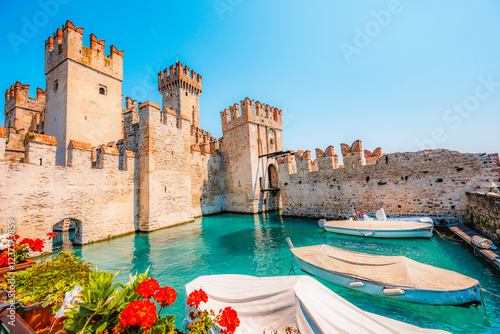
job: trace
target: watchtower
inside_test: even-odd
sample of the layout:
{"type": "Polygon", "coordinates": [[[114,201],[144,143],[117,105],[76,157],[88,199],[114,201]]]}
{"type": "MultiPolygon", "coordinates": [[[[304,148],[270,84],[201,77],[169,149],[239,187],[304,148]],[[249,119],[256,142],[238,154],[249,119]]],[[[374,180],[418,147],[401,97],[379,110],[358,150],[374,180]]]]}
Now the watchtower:
{"type": "Polygon", "coordinates": [[[7,90],[5,94],[5,127],[8,133],[10,126],[14,127],[18,130],[23,129],[27,131],[33,131],[37,129],[37,126],[41,119],[42,114],[45,108],[45,92],[41,88],[37,88],[37,94],[35,99],[28,96],[30,85],[17,82],[7,90]]]}
{"type": "Polygon", "coordinates": [[[162,101],[163,109],[167,108],[175,111],[178,118],[190,119],[192,127],[199,128],[199,97],[202,93],[202,76],[180,62],[175,64],[158,73],[158,89],[162,95],[162,101]]]}
{"type": "Polygon", "coordinates": [[[251,213],[279,209],[279,185],[277,177],[276,158],[272,154],[283,151],[282,130],[282,110],[247,98],[242,101],[221,112],[222,127],[223,133],[222,149],[224,161],[225,175],[226,210],[251,213]]]}
{"type": "Polygon", "coordinates": [[[70,140],[75,140],[89,143],[94,146],[113,141],[123,138],[122,108],[123,52],[111,45],[109,56],[105,55],[105,41],[97,39],[96,35],[90,34],[90,47],[83,46],[83,28],[76,27],[68,20],[55,34],[45,41],[46,103],[45,120],[45,134],[56,136],[58,144],[56,158],[56,164],[65,165],[66,161],[66,149],[70,140]]]}

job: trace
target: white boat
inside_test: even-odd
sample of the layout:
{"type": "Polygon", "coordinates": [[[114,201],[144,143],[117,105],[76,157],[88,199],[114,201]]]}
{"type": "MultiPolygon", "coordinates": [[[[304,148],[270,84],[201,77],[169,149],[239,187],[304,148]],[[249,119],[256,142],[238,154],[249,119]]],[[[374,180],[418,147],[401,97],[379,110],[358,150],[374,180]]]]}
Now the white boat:
{"type": "Polygon", "coordinates": [[[313,275],[339,285],[368,294],[403,301],[422,304],[445,305],[481,304],[481,290],[477,280],[455,272],[420,263],[403,256],[379,256],[344,250],[326,245],[322,245],[294,248],[292,243],[288,237],[287,241],[294,256],[302,270],[313,275]]]}
{"type": "Polygon", "coordinates": [[[376,217],[375,219],[364,215],[364,220],[386,221],[409,221],[413,222],[430,223],[434,224],[433,220],[429,217],[414,216],[412,217],[391,217],[387,218],[383,207],[376,212],[376,217]]]}
{"type": "MultiPolygon", "coordinates": [[[[364,311],[345,300],[313,278],[308,276],[255,277],[242,275],[213,275],[199,277],[185,285],[186,298],[193,291],[201,288],[208,294],[208,303],[199,305],[202,310],[219,310],[229,306],[237,312],[240,322],[234,334],[284,332],[285,327],[292,327],[299,330],[302,334],[325,333],[351,333],[382,334],[386,333],[397,334],[401,333],[416,334],[438,334],[449,333],[443,330],[422,328],[379,315],[364,311]]],[[[188,313],[194,310],[187,307],[183,324],[186,328],[192,321],[188,313]]],[[[213,327],[209,334],[221,333],[213,327]]]]}
{"type": "Polygon", "coordinates": [[[405,220],[385,220],[387,221],[369,220],[356,221],[354,220],[341,220],[327,221],[323,219],[318,222],[318,224],[324,231],[341,234],[377,238],[431,238],[432,236],[434,225],[431,223],[420,222],[405,220]]]}

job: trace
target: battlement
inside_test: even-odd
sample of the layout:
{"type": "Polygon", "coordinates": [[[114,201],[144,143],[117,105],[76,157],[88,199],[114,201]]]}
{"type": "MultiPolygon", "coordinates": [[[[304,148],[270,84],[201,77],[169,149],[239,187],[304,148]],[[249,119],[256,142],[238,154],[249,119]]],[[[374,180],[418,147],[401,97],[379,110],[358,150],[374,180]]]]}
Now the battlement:
{"type": "Polygon", "coordinates": [[[232,106],[226,109],[220,113],[221,115],[222,126],[223,132],[248,122],[264,125],[276,129],[282,130],[282,110],[272,106],[258,102],[260,101],[255,102],[247,97],[245,100],[240,101],[240,104],[236,103],[232,106]],[[241,104],[241,115],[240,112],[240,106],[241,104]]]}
{"type": "Polygon", "coordinates": [[[364,156],[366,161],[366,165],[373,165],[377,163],[377,159],[383,155],[382,153],[382,149],[379,147],[372,152],[368,150],[364,150],[364,156]]]}
{"type": "Polygon", "coordinates": [[[191,143],[200,145],[201,144],[212,143],[210,142],[216,141],[216,139],[212,137],[210,133],[197,127],[193,125],[191,127],[191,143]]]}
{"type": "Polygon", "coordinates": [[[108,56],[105,55],[105,40],[100,40],[93,34],[90,35],[90,47],[83,46],[83,28],[74,26],[69,20],[67,22],[45,41],[45,75],[67,59],[74,61],[82,65],[89,67],[121,81],[123,78],[123,52],[112,45],[108,56]]]}
{"type": "Polygon", "coordinates": [[[181,87],[190,90],[201,95],[202,91],[202,76],[180,62],[176,62],[176,64],[169,67],[158,73],[158,91],[164,91],[177,87],[181,87]]]}
{"type": "Polygon", "coordinates": [[[28,84],[22,84],[18,81],[7,90],[6,89],[5,98],[5,106],[4,113],[6,114],[16,107],[27,109],[31,111],[42,112],[45,107],[46,91],[42,90],[41,88],[37,88],[37,94],[36,98],[32,98],[28,96],[30,85],[28,84]]]}

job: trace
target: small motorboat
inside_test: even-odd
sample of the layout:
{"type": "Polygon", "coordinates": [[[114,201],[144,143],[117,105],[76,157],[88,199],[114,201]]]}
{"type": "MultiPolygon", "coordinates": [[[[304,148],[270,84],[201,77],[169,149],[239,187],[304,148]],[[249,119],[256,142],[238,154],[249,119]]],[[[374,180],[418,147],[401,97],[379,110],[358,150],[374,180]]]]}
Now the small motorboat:
{"type": "MultiPolygon", "coordinates": [[[[197,278],[185,286],[186,298],[193,291],[201,288],[208,294],[208,303],[200,305],[201,310],[219,310],[229,306],[237,312],[241,324],[236,329],[235,334],[256,333],[254,334],[282,332],[287,327],[292,327],[303,334],[336,333],[389,333],[438,334],[449,333],[442,330],[419,327],[369,312],[364,311],[344,299],[313,278],[308,276],[257,277],[242,275],[210,275],[197,278]]],[[[193,321],[188,313],[195,310],[187,306],[183,323],[185,328],[193,321]]],[[[208,333],[220,333],[213,329],[208,333]]]]}
{"type": "Polygon", "coordinates": [[[415,216],[411,217],[387,217],[383,208],[380,208],[376,213],[376,218],[374,219],[368,216],[364,215],[364,219],[361,220],[365,220],[386,221],[409,221],[413,222],[430,223],[434,224],[432,218],[428,217],[415,216]]]}
{"type": "MultiPolygon", "coordinates": [[[[318,222],[319,226],[325,231],[341,234],[378,238],[431,238],[434,226],[432,219],[425,217],[414,217],[410,219],[399,218],[387,219],[384,210],[381,209],[376,212],[377,220],[366,218],[364,220],[339,220],[327,221],[323,219],[318,222]]],[[[363,219],[361,215],[357,215],[359,219],[363,219]]],[[[356,210],[357,213],[361,210],[356,210]]]]}
{"type": "Polygon", "coordinates": [[[434,223],[425,223],[413,221],[401,220],[388,220],[384,221],[372,220],[364,220],[360,221],[350,220],[341,220],[327,221],[323,219],[318,222],[318,224],[324,231],[341,234],[366,237],[381,238],[431,238],[433,233],[434,223]]]}
{"type": "Polygon", "coordinates": [[[477,280],[455,272],[431,266],[415,261],[403,256],[383,256],[360,253],[341,249],[326,245],[319,245],[295,248],[288,237],[287,242],[301,269],[310,274],[347,288],[368,294],[397,300],[422,304],[439,305],[450,305],[481,304],[481,289],[477,280]]]}

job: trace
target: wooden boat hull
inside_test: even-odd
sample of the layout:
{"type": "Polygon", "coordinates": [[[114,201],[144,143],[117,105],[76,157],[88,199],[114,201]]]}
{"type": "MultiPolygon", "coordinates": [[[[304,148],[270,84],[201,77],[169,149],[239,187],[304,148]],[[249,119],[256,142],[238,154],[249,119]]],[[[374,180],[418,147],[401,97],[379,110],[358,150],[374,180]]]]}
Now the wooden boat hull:
{"type": "Polygon", "coordinates": [[[363,221],[355,222],[358,226],[354,226],[353,221],[324,222],[320,221],[319,224],[325,231],[340,234],[376,238],[431,238],[433,233],[433,223],[424,223],[410,222],[411,226],[391,229],[392,228],[383,228],[384,222],[372,222],[368,223],[363,221]],[[380,228],[379,228],[375,225],[380,225],[380,228]]]}
{"type": "Polygon", "coordinates": [[[381,297],[402,301],[421,304],[449,306],[454,304],[454,306],[468,304],[481,304],[481,292],[479,284],[464,290],[450,291],[428,290],[417,289],[410,287],[406,287],[387,285],[339,273],[326,270],[303,261],[296,256],[294,256],[302,270],[312,275],[341,286],[364,293],[381,297]],[[400,289],[403,293],[399,294],[400,289]]]}

